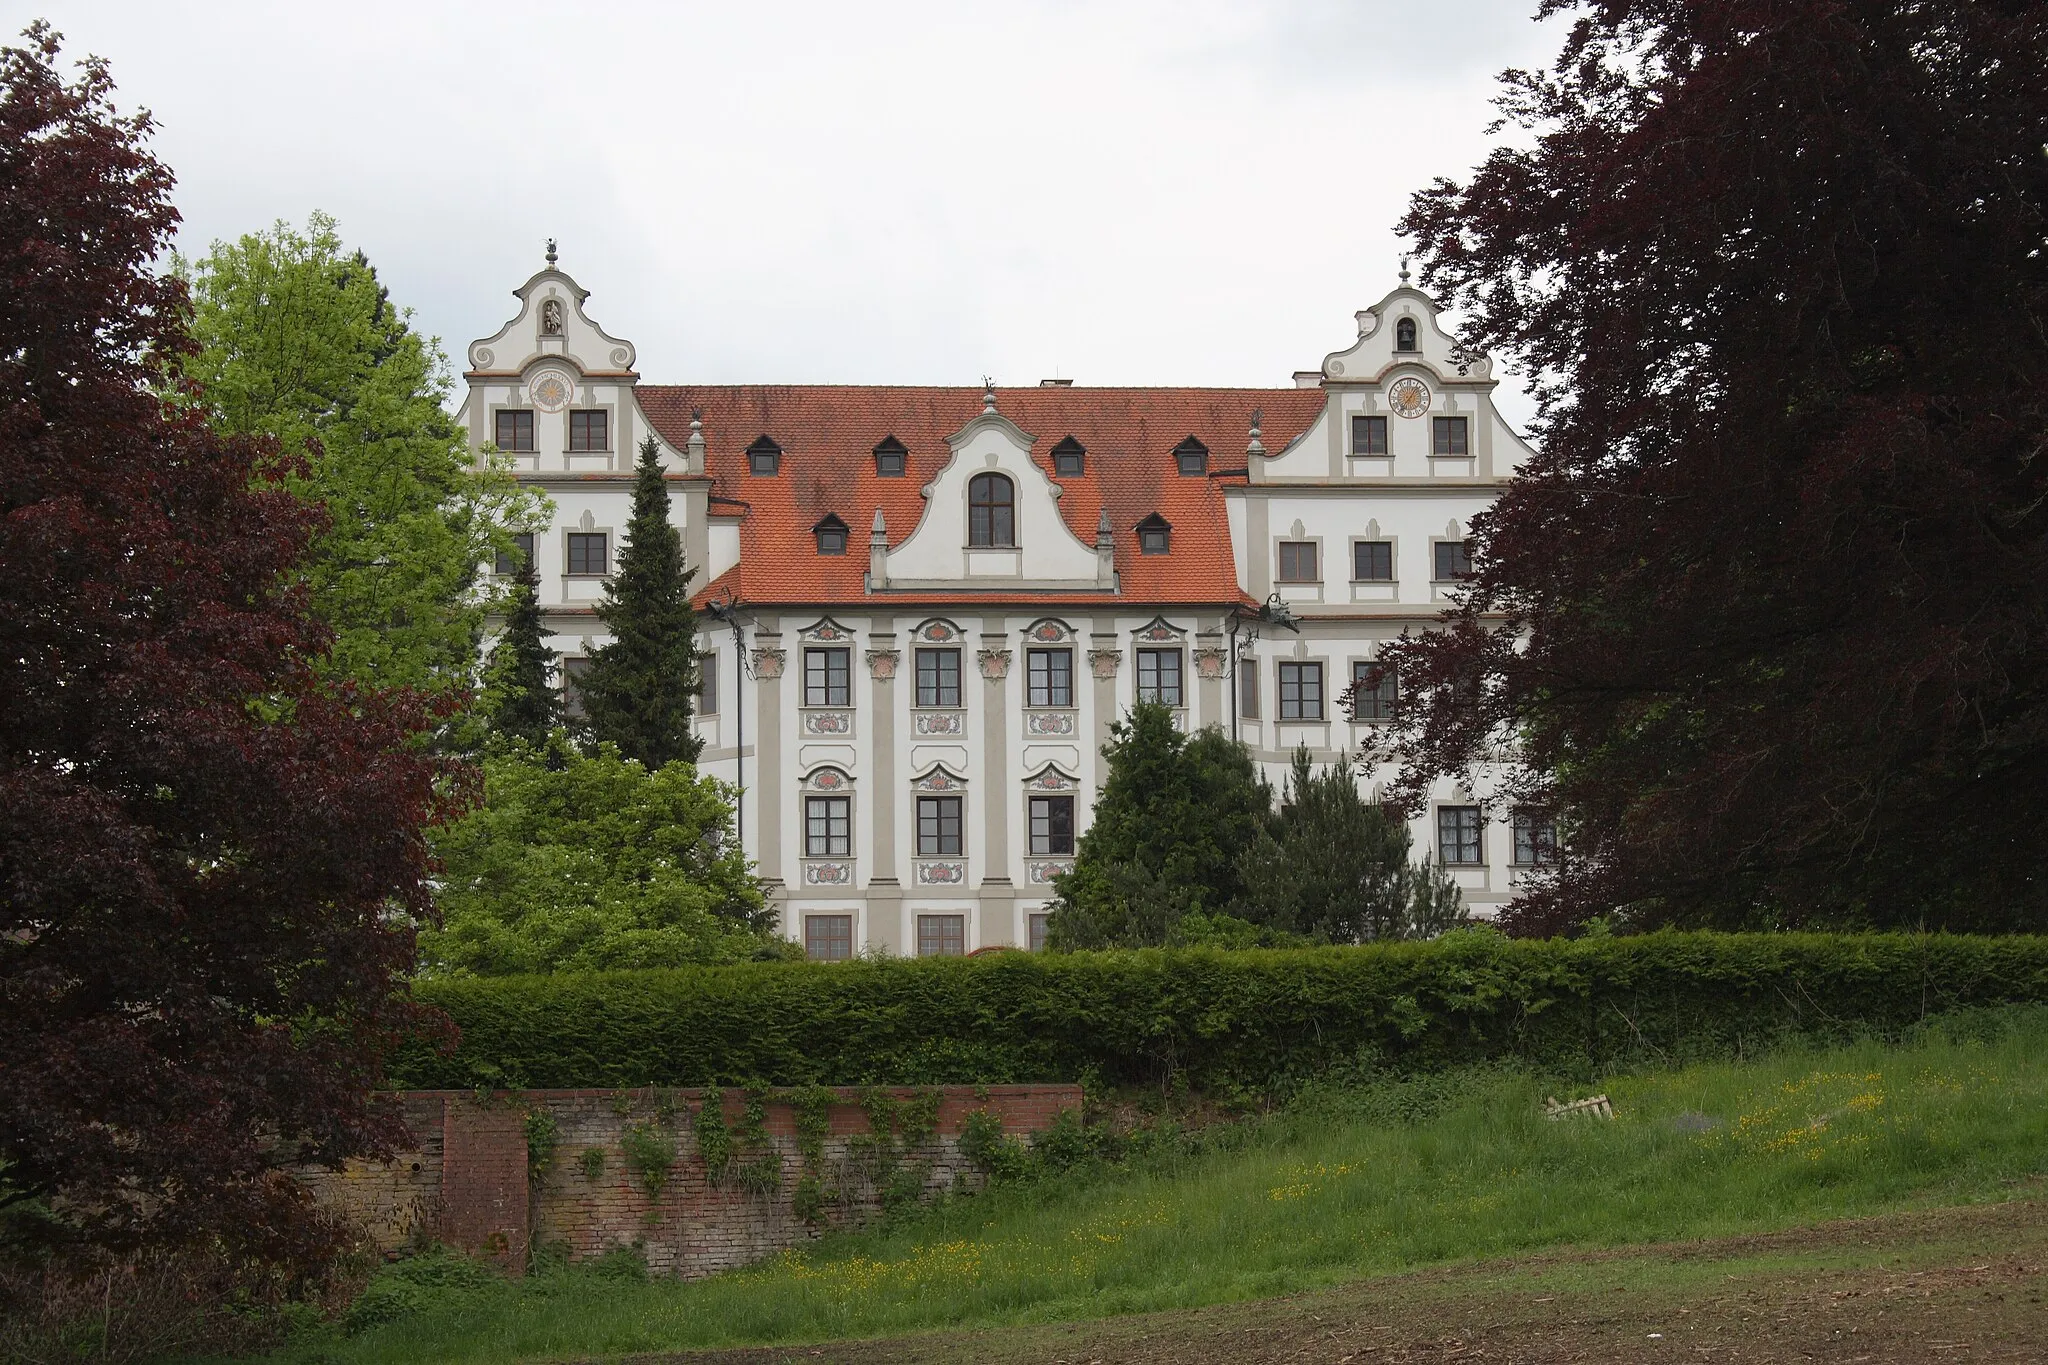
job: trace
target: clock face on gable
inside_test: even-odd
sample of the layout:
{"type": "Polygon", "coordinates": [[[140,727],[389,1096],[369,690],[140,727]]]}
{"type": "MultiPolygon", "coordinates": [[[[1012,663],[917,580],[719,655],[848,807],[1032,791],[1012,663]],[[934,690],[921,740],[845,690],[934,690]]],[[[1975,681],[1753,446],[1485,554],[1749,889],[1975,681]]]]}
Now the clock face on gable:
{"type": "Polygon", "coordinates": [[[1417,418],[1429,409],[1431,396],[1428,388],[1421,380],[1411,377],[1404,377],[1393,384],[1388,391],[1388,403],[1393,412],[1404,418],[1417,418]]]}

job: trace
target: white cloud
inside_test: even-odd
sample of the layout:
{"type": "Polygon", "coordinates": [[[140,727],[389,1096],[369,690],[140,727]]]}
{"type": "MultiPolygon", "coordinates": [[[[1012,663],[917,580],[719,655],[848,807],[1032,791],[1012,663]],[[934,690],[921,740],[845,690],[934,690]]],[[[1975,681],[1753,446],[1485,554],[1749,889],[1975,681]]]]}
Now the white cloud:
{"type": "Polygon", "coordinates": [[[157,148],[179,173],[185,249],[325,208],[450,351],[496,329],[551,234],[606,329],[634,340],[652,381],[1032,382],[1056,373],[1088,383],[1280,384],[1348,339],[1350,314],[1392,286],[1406,196],[1438,175],[1462,176],[1483,156],[1497,70],[1546,60],[1558,37],[1527,20],[1535,0],[1263,4],[1153,3],[614,5],[382,3],[335,7],[97,1],[43,5],[75,56],[109,57],[124,107],[149,106],[163,124],[157,148]]]}

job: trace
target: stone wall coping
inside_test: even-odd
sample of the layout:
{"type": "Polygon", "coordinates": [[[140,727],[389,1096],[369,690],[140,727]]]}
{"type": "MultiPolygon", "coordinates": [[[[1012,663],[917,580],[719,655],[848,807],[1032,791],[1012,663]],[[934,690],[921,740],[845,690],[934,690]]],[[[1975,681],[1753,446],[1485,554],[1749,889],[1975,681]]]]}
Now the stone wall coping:
{"type": "MultiPolygon", "coordinates": [[[[747,1087],[734,1084],[719,1086],[674,1087],[655,1085],[568,1089],[530,1088],[504,1088],[481,1092],[471,1089],[451,1089],[386,1091],[380,1093],[401,1098],[452,1100],[476,1099],[481,1095],[491,1100],[533,1100],[610,1098],[621,1093],[633,1094],[663,1091],[682,1096],[700,1097],[713,1088],[726,1092],[740,1092],[747,1087]]],[[[1007,1096],[1026,1097],[1052,1095],[1080,1097],[1083,1089],[1078,1083],[1051,1082],[992,1085],[951,1084],[859,1086],[827,1086],[835,1095],[856,1101],[874,1088],[899,1097],[937,1091],[944,1098],[977,1098],[985,1092],[991,1099],[1007,1096]]],[[[801,1090],[805,1086],[768,1086],[769,1092],[801,1090]]]]}

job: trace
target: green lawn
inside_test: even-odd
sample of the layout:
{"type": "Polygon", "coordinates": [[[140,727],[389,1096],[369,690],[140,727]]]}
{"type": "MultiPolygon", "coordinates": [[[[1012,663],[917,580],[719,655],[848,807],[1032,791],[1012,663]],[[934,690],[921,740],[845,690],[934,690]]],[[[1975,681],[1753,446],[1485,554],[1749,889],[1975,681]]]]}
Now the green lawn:
{"type": "Polygon", "coordinates": [[[837,1237],[755,1268],[692,1284],[614,1280],[582,1267],[509,1283],[441,1258],[383,1271],[352,1331],[332,1326],[299,1338],[280,1358],[308,1362],[508,1361],[750,1343],[817,1341],[952,1327],[1079,1319],[1253,1298],[1413,1268],[1562,1246],[1592,1247],[1769,1230],[1849,1215],[2002,1198],[2016,1181],[2048,1170],[2048,1010],[1997,1015],[1971,1039],[1935,1032],[1908,1047],[1861,1046],[1609,1079],[1616,1120],[1545,1121],[1541,1101],[1557,1087],[1514,1075],[1473,1075],[1313,1096],[1286,1113],[1249,1125],[1221,1150],[961,1199],[900,1230],[837,1237]]]}

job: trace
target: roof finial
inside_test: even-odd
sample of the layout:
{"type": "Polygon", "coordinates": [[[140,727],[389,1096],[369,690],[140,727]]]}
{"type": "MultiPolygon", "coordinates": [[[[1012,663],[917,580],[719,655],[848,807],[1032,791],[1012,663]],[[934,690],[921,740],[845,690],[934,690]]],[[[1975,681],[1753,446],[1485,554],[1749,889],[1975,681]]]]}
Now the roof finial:
{"type": "Polygon", "coordinates": [[[1254,409],[1251,415],[1249,440],[1246,452],[1248,456],[1265,456],[1267,452],[1261,440],[1262,410],[1254,409]]]}
{"type": "Polygon", "coordinates": [[[1408,285],[1410,277],[1409,266],[1409,257],[1405,254],[1400,257],[1399,279],[1402,286],[1408,285]]]}
{"type": "Polygon", "coordinates": [[[997,411],[994,381],[992,377],[984,376],[983,414],[992,414],[997,411]]]}
{"type": "Polygon", "coordinates": [[[546,244],[546,264],[551,269],[555,267],[557,262],[557,246],[556,239],[549,237],[546,244]]]}

